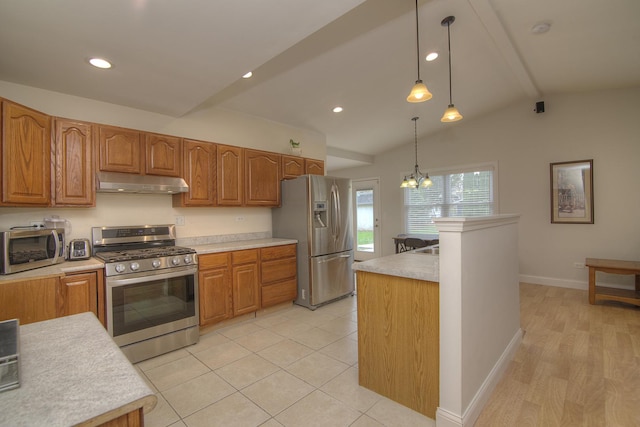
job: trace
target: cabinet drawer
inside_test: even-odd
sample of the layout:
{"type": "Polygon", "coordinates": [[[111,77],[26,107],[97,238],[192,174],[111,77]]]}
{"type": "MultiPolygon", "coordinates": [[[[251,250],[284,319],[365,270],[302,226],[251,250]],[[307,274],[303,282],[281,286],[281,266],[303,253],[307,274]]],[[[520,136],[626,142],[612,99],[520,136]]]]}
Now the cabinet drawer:
{"type": "Polygon", "coordinates": [[[261,288],[262,308],[267,307],[281,303],[295,300],[297,296],[297,279],[293,279],[268,286],[264,286],[261,288]]]}
{"type": "Polygon", "coordinates": [[[261,249],[261,260],[266,261],[283,258],[294,257],[296,256],[296,244],[287,245],[268,247],[261,249]]]}
{"type": "Polygon", "coordinates": [[[266,285],[270,283],[288,279],[295,279],[297,270],[296,267],[296,258],[288,258],[284,259],[265,262],[261,263],[261,284],[266,285]]]}
{"type": "Polygon", "coordinates": [[[223,253],[205,254],[198,256],[198,261],[199,269],[202,270],[213,268],[226,267],[229,263],[229,255],[228,251],[223,253]]]}
{"type": "Polygon", "coordinates": [[[231,253],[232,257],[232,264],[235,265],[247,263],[257,262],[258,258],[258,249],[253,249],[249,250],[235,251],[231,253]]]}

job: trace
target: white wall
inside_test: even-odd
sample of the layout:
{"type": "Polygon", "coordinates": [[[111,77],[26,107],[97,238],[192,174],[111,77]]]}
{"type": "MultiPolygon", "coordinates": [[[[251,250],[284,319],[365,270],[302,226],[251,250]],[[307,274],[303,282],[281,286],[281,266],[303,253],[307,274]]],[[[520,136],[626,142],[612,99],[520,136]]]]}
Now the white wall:
{"type": "MultiPolygon", "coordinates": [[[[419,142],[419,163],[422,171],[451,166],[493,161],[498,161],[499,179],[500,213],[521,213],[519,228],[520,278],[536,283],[584,288],[587,278],[587,269],[576,269],[573,264],[589,257],[640,260],[640,188],[640,87],[629,90],[613,90],[544,97],[546,112],[538,115],[533,111],[535,102],[522,102],[477,119],[442,125],[443,130],[419,142]],[[594,158],[595,225],[550,224],[549,163],[594,158]]],[[[402,177],[413,168],[413,143],[377,156],[373,165],[359,168],[331,171],[331,175],[355,178],[380,177],[380,185],[383,255],[394,252],[392,237],[403,232],[402,193],[399,184],[402,177]]]]}
{"type": "MultiPolygon", "coordinates": [[[[288,153],[289,139],[301,141],[305,157],[324,160],[326,156],[326,144],[324,135],[229,111],[214,108],[193,112],[179,118],[167,116],[6,82],[0,81],[0,96],[50,115],[131,128],[135,129],[281,153],[288,153]]],[[[185,216],[185,225],[177,228],[178,238],[212,235],[271,232],[271,208],[173,208],[171,196],[165,195],[97,194],[96,208],[0,208],[0,230],[16,225],[28,225],[31,220],[41,220],[45,217],[56,215],[71,220],[73,230],[70,238],[90,237],[90,230],[92,226],[174,223],[177,215],[185,216]]]]}

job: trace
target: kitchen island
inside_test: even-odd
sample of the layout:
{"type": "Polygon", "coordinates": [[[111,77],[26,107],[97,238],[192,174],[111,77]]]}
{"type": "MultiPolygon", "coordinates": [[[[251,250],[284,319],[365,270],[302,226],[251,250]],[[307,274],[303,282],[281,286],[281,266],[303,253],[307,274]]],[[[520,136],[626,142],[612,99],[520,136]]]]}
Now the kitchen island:
{"type": "Polygon", "coordinates": [[[19,388],[0,393],[0,425],[5,426],[143,426],[143,414],[153,409],[158,401],[153,392],[109,336],[93,313],[83,313],[20,326],[19,345],[20,371],[21,375],[19,388]]]}
{"type": "Polygon", "coordinates": [[[434,419],[439,401],[439,255],[412,251],[353,264],[356,271],[358,314],[358,348],[359,384],[434,419]]]}
{"type": "Polygon", "coordinates": [[[482,217],[464,218],[441,218],[433,220],[439,232],[439,255],[420,249],[353,264],[357,275],[359,379],[360,384],[434,419],[438,427],[464,427],[473,425],[521,341],[518,258],[518,215],[505,214],[482,217]]]}

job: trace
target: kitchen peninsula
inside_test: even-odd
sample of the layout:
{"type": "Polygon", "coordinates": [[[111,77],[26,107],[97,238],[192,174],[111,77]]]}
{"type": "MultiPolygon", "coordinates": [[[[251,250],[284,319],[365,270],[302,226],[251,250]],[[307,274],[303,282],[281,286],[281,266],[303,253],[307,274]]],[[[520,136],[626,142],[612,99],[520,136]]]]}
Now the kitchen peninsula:
{"type": "Polygon", "coordinates": [[[419,250],[397,254],[354,264],[357,280],[358,308],[358,356],[360,384],[434,419],[438,427],[459,427],[473,425],[521,341],[519,306],[518,245],[518,215],[495,215],[484,217],[462,218],[442,218],[434,220],[439,232],[439,255],[419,250]]]}
{"type": "Polygon", "coordinates": [[[358,314],[358,347],[359,381],[361,385],[434,419],[438,403],[439,371],[439,256],[413,251],[353,264],[356,271],[358,314]]]}
{"type": "Polygon", "coordinates": [[[0,426],[124,426],[133,427],[143,425],[143,414],[155,407],[157,399],[153,392],[109,336],[93,313],[83,313],[20,326],[19,345],[20,369],[21,375],[19,388],[0,393],[0,426]]]}

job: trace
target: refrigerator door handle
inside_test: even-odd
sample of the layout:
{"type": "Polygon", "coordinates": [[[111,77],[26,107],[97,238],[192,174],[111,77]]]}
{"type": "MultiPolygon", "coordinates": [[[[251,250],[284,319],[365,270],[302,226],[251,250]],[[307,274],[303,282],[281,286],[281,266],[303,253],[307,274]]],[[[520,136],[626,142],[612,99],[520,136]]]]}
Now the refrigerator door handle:
{"type": "Polygon", "coordinates": [[[321,260],[318,261],[318,264],[322,264],[337,260],[337,259],[344,258],[349,258],[352,256],[349,254],[343,254],[334,257],[321,260]]]}
{"type": "Polygon", "coordinates": [[[340,211],[340,202],[339,195],[337,187],[334,182],[331,188],[331,212],[332,216],[331,220],[332,224],[332,230],[333,238],[336,239],[338,238],[340,232],[340,228],[339,219],[341,218],[340,211]]]}

